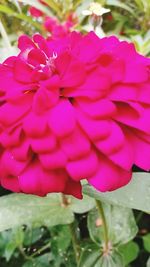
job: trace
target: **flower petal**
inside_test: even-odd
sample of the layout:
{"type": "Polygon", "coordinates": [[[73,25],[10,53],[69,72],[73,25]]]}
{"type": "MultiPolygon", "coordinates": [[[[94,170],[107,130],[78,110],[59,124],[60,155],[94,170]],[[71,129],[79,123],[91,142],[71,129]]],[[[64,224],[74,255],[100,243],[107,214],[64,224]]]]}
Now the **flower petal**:
{"type": "Polygon", "coordinates": [[[69,178],[66,183],[65,188],[63,193],[65,194],[72,195],[77,198],[80,199],[82,199],[83,198],[82,193],[82,187],[80,182],[77,182],[69,178]]]}
{"type": "Polygon", "coordinates": [[[111,191],[116,189],[127,184],[130,181],[131,177],[131,171],[126,171],[117,166],[110,161],[103,157],[101,157],[100,160],[100,164],[98,172],[87,180],[92,185],[98,190],[102,192],[111,191]]]}
{"type": "Polygon", "coordinates": [[[48,172],[42,169],[38,161],[33,164],[29,165],[19,177],[19,182],[21,191],[25,193],[31,194],[35,194],[41,196],[43,196],[51,192],[61,192],[65,189],[65,185],[68,177],[67,176],[63,171],[52,172],[48,172]]]}
{"type": "Polygon", "coordinates": [[[65,166],[67,162],[67,158],[65,154],[59,149],[57,150],[52,151],[47,154],[46,153],[42,154],[39,155],[39,159],[44,169],[51,170],[52,170],[65,167],[65,166]]]}
{"type": "Polygon", "coordinates": [[[91,146],[90,142],[84,133],[79,129],[77,129],[73,131],[69,136],[65,137],[61,140],[61,147],[63,151],[64,151],[68,158],[72,160],[77,158],[82,157],[86,155],[90,152],[91,146]]]}
{"type": "Polygon", "coordinates": [[[86,156],[75,161],[69,162],[66,167],[69,174],[73,180],[78,181],[82,179],[88,178],[95,173],[98,167],[98,160],[96,154],[93,152],[90,153],[90,154],[86,156]]]}
{"type": "Polygon", "coordinates": [[[69,102],[68,100],[60,100],[58,104],[51,110],[51,113],[49,119],[49,126],[52,130],[57,136],[61,137],[65,136],[69,134],[74,130],[76,122],[75,119],[75,113],[73,108],[69,102]]]}

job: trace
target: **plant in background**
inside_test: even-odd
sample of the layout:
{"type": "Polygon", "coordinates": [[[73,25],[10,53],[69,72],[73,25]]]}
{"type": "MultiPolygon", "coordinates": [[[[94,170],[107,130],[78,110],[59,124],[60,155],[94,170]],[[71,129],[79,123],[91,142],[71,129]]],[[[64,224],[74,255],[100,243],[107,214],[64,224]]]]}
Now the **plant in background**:
{"type": "Polygon", "coordinates": [[[148,56],[150,55],[150,31],[146,31],[148,32],[143,36],[139,35],[135,35],[131,36],[131,39],[135,45],[136,49],[143,55],[148,56]]]}
{"type": "Polygon", "coordinates": [[[89,18],[88,24],[84,26],[84,29],[89,32],[89,31],[93,31],[100,37],[104,37],[105,35],[105,33],[103,31],[101,26],[102,26],[103,19],[102,16],[107,13],[110,12],[110,9],[108,9],[104,8],[101,4],[93,2],[89,5],[89,6],[87,10],[83,10],[82,13],[84,16],[88,16],[89,18]]]}

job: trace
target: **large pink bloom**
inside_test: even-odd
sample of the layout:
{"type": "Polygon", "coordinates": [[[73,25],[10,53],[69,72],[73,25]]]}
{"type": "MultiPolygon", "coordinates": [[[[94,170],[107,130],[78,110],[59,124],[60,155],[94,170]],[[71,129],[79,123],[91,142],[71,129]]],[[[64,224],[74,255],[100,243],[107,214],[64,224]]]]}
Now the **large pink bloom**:
{"type": "Polygon", "coordinates": [[[35,194],[42,196],[50,192],[63,192],[81,198],[81,188],[80,181],[84,178],[97,189],[101,191],[114,190],[127,184],[131,178],[133,163],[146,171],[150,169],[150,76],[149,72],[150,60],[137,54],[133,45],[126,42],[120,42],[116,37],[111,37],[100,39],[92,32],[85,36],[74,32],[66,37],[54,40],[50,37],[47,41],[40,35],[33,36],[33,40],[26,36],[22,36],[19,41],[20,54],[16,57],[8,58],[0,67],[0,96],[1,100],[0,115],[1,132],[0,139],[1,144],[0,177],[2,186],[13,191],[35,194]]]}

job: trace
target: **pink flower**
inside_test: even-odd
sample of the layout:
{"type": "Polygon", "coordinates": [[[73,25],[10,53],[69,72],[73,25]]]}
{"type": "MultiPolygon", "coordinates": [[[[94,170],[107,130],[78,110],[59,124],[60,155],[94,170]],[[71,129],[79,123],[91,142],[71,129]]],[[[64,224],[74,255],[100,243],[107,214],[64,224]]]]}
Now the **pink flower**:
{"type": "MultiPolygon", "coordinates": [[[[64,23],[60,23],[58,19],[53,17],[45,16],[45,14],[43,12],[36,8],[31,6],[29,9],[30,15],[36,18],[43,17],[43,25],[46,30],[53,35],[53,37],[57,38],[64,37],[70,32],[71,32],[72,28],[77,24],[77,18],[75,13],[71,12],[70,13],[66,18],[66,20],[64,23]]],[[[39,0],[40,3],[44,5],[48,5],[46,3],[41,0],[39,0]]]]}
{"type": "MultiPolygon", "coordinates": [[[[43,12],[40,10],[36,8],[31,6],[29,9],[29,11],[31,15],[32,16],[38,18],[43,16],[43,12]]],[[[47,5],[44,1],[40,0],[39,1],[40,3],[47,6],[47,5]]]]}
{"type": "Polygon", "coordinates": [[[69,13],[71,14],[67,17],[66,22],[61,24],[56,18],[48,17],[45,18],[44,25],[45,29],[52,34],[52,36],[56,38],[65,37],[70,31],[71,33],[71,28],[77,23],[77,19],[74,13],[69,13]]]}
{"type": "Polygon", "coordinates": [[[36,8],[31,6],[29,9],[29,11],[31,15],[32,16],[38,18],[42,16],[43,16],[43,12],[36,8]]]}
{"type": "Polygon", "coordinates": [[[19,39],[20,54],[16,57],[9,57],[0,67],[0,98],[1,102],[0,113],[0,122],[1,128],[0,141],[1,145],[0,176],[2,186],[15,192],[23,192],[43,196],[50,192],[61,192],[81,198],[81,179],[86,178],[90,184],[100,191],[111,191],[125,185],[130,181],[134,164],[145,170],[150,170],[150,60],[138,54],[133,45],[126,42],[121,42],[115,37],[111,37],[100,39],[92,32],[84,36],[74,32],[62,38],[56,39],[50,38],[46,40],[40,35],[33,36],[33,40],[24,35],[19,39]]]}
{"type": "Polygon", "coordinates": [[[66,19],[66,22],[67,26],[71,28],[72,27],[78,23],[78,19],[77,15],[73,12],[70,12],[66,19]]]}

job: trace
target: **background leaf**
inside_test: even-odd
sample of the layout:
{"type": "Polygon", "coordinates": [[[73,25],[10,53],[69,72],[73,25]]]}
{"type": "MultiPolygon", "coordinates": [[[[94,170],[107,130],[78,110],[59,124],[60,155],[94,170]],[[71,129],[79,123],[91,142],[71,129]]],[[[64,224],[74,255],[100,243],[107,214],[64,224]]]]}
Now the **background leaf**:
{"type": "Polygon", "coordinates": [[[53,266],[50,264],[51,258],[52,260],[52,255],[49,253],[47,253],[34,259],[31,260],[33,261],[30,260],[24,263],[21,267],[46,267],[53,266]]]}
{"type": "Polygon", "coordinates": [[[44,198],[31,195],[19,194],[12,194],[0,198],[0,231],[25,224],[29,225],[40,226],[40,225],[51,226],[59,224],[68,224],[74,221],[74,217],[72,211],[68,208],[61,205],[60,199],[59,195],[55,194],[51,194],[50,196],[44,198]]]}
{"type": "Polygon", "coordinates": [[[87,212],[95,207],[96,204],[94,199],[86,195],[83,195],[83,199],[81,200],[77,199],[73,197],[69,197],[70,201],[70,206],[71,210],[75,213],[81,214],[87,212]]]}
{"type": "Polygon", "coordinates": [[[34,27],[40,31],[41,31],[42,27],[37,21],[33,20],[33,18],[23,13],[18,13],[16,12],[11,8],[5,5],[0,4],[0,12],[1,12],[7,15],[15,17],[19,19],[27,22],[34,26],[34,27]]]}
{"type": "Polygon", "coordinates": [[[95,266],[96,267],[125,267],[122,256],[117,252],[112,252],[112,254],[108,255],[102,255],[104,256],[100,258],[100,262],[99,260],[95,266]]]}
{"type": "Polygon", "coordinates": [[[92,187],[88,185],[84,185],[84,193],[92,197],[103,201],[111,204],[118,205],[144,211],[148,213],[150,213],[150,204],[149,206],[150,200],[150,174],[148,173],[134,173],[131,181],[128,185],[121,188],[112,192],[106,193],[102,193],[96,190],[92,187]]]}
{"type": "Polygon", "coordinates": [[[134,242],[132,241],[128,243],[124,245],[123,245],[119,248],[119,252],[122,254],[125,267],[126,266],[128,266],[128,264],[135,260],[138,256],[139,252],[139,248],[137,244],[134,242]]]}
{"type": "Polygon", "coordinates": [[[128,12],[132,13],[133,16],[134,14],[134,13],[133,9],[121,1],[117,0],[107,0],[106,4],[107,2],[107,5],[109,5],[122,8],[128,11],[128,12]]]}
{"type": "Polygon", "coordinates": [[[126,265],[124,265],[122,256],[117,250],[113,250],[109,253],[108,254],[106,253],[103,254],[99,247],[98,247],[95,245],[89,247],[91,250],[90,254],[88,251],[88,246],[86,249],[82,254],[79,264],[79,267],[123,267],[126,265]]]}
{"type": "Polygon", "coordinates": [[[0,198],[0,231],[2,231],[10,228],[19,226],[24,224],[31,225],[35,227],[43,225],[48,226],[52,226],[60,224],[69,224],[73,222],[74,218],[74,213],[84,213],[92,209],[95,205],[95,201],[91,198],[85,195],[82,200],[75,199],[74,197],[68,197],[68,205],[66,206],[62,205],[61,200],[61,194],[54,193],[49,195],[46,197],[40,197],[31,195],[19,194],[11,194],[0,198]]]}
{"type": "MultiPolygon", "coordinates": [[[[128,242],[134,238],[136,234],[138,229],[134,218],[132,210],[122,207],[118,206],[114,206],[107,204],[103,204],[103,208],[104,210],[105,216],[107,219],[108,235],[109,239],[113,245],[117,245],[124,244],[128,242]]],[[[97,209],[95,209],[88,213],[88,227],[90,235],[92,240],[99,244],[104,241],[103,240],[103,227],[101,219],[97,209]]]]}
{"type": "Polygon", "coordinates": [[[94,244],[93,245],[87,246],[85,248],[81,256],[79,264],[79,267],[94,267],[96,263],[100,258],[100,251],[99,247],[94,244]],[[90,249],[90,254],[89,252],[90,249]]]}
{"type": "Polygon", "coordinates": [[[146,267],[150,267],[150,257],[147,262],[147,263],[146,267]]]}
{"type": "Polygon", "coordinates": [[[143,237],[143,241],[145,250],[149,252],[150,254],[150,233],[144,236],[143,237]]]}

